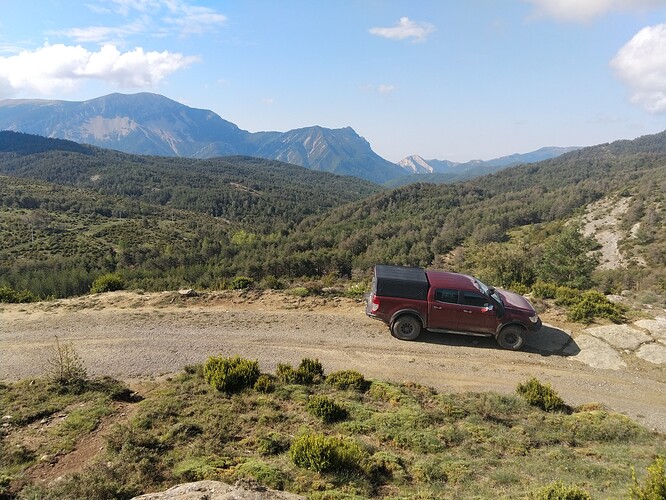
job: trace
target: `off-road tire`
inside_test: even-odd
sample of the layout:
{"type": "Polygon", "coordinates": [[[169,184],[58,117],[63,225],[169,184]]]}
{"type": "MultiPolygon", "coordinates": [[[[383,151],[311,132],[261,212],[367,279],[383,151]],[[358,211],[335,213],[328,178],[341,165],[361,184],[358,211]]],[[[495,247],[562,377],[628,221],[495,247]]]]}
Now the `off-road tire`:
{"type": "Polygon", "coordinates": [[[510,325],[503,328],[497,336],[496,339],[497,343],[504,349],[517,351],[522,348],[525,342],[525,329],[516,325],[510,325]]]}
{"type": "Polygon", "coordinates": [[[421,322],[414,315],[403,315],[394,321],[391,327],[391,334],[396,338],[402,340],[415,340],[420,335],[422,328],[421,322]]]}

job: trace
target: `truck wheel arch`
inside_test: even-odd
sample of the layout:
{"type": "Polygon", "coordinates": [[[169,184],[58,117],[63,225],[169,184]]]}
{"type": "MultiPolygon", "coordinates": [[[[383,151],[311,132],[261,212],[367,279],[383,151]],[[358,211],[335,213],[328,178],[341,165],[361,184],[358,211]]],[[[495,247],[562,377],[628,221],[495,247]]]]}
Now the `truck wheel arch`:
{"type": "Polygon", "coordinates": [[[390,329],[392,336],[401,340],[415,340],[421,333],[424,329],[424,322],[418,313],[414,311],[400,311],[394,315],[390,323],[390,329]]]}
{"type": "Polygon", "coordinates": [[[503,326],[496,335],[496,341],[502,348],[510,350],[519,350],[524,346],[527,329],[523,326],[517,323],[511,323],[503,326]]]}

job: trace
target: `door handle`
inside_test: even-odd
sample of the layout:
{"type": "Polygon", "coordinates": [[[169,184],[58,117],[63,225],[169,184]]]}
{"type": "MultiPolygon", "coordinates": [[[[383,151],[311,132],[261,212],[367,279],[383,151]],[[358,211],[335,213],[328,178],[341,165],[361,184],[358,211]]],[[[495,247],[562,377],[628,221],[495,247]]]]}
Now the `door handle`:
{"type": "Polygon", "coordinates": [[[472,311],[470,310],[463,310],[463,312],[468,314],[472,314],[472,311]]]}
{"type": "Polygon", "coordinates": [[[442,307],[440,306],[433,305],[433,309],[440,310],[442,310],[442,307]]]}

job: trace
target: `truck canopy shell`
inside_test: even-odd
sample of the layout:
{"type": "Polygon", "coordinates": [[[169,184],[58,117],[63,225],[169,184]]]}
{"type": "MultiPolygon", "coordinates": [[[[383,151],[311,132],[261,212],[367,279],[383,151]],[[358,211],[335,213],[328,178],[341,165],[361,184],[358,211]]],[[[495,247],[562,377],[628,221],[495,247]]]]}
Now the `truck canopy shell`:
{"type": "Polygon", "coordinates": [[[426,300],[428,295],[429,283],[425,270],[417,267],[409,267],[386,265],[379,264],[375,266],[375,277],[373,285],[373,291],[377,296],[394,297],[399,297],[418,300],[426,300]]]}

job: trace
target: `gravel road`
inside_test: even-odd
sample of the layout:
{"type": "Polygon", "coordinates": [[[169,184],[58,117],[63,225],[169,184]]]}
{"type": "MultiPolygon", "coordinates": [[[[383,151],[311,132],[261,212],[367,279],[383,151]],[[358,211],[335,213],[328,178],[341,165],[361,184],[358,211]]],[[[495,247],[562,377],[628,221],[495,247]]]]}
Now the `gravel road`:
{"type": "Polygon", "coordinates": [[[278,293],[252,293],[226,292],[186,298],[177,293],[143,294],[117,292],[29,305],[3,305],[0,309],[0,381],[10,381],[39,376],[45,374],[56,334],[61,341],[71,341],[91,375],[108,375],[130,381],[175,373],[188,364],[201,363],[211,354],[238,355],[259,360],[262,371],[273,372],[278,363],[298,364],[303,357],[318,358],[328,372],[343,369],[359,369],[367,378],[417,382],[444,391],[494,391],[512,394],[517,384],[532,376],[551,384],[570,405],[597,402],[633,418],[652,429],[666,433],[666,374],[663,368],[631,357],[622,370],[595,369],[577,360],[576,337],[549,325],[530,339],[525,351],[513,352],[500,349],[492,339],[427,333],[414,342],[402,342],[391,337],[386,326],[365,316],[362,303],[349,299],[297,298],[278,293]]]}

